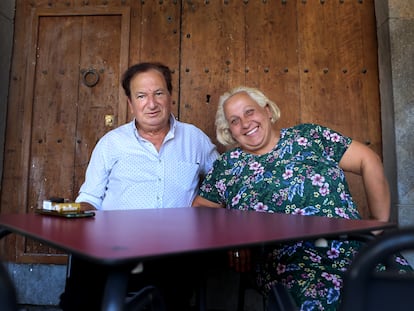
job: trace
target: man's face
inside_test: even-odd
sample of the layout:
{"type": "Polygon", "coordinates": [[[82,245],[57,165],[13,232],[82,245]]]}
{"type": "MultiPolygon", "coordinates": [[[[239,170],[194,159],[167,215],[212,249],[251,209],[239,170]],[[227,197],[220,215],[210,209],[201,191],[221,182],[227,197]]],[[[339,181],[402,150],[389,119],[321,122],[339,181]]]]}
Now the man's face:
{"type": "Polygon", "coordinates": [[[134,116],[136,118],[138,129],[145,131],[158,131],[169,127],[169,117],[171,113],[172,105],[172,98],[167,88],[166,82],[162,74],[154,69],[146,72],[137,74],[136,76],[132,78],[130,83],[131,97],[128,101],[131,112],[134,116]]]}

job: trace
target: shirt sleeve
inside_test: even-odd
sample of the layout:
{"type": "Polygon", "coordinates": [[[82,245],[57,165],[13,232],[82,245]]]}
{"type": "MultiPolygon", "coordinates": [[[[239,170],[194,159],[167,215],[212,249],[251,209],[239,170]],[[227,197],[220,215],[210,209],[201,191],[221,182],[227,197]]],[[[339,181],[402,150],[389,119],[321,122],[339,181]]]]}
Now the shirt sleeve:
{"type": "Polygon", "coordinates": [[[105,141],[101,139],[97,144],[94,149],[91,156],[86,172],[85,176],[85,180],[80,189],[78,196],[75,201],[78,202],[86,202],[92,204],[96,209],[101,209],[104,196],[107,185],[108,180],[108,176],[110,171],[107,167],[105,157],[105,149],[107,149],[107,145],[105,141]]]}
{"type": "Polygon", "coordinates": [[[327,127],[316,124],[304,124],[300,126],[301,130],[302,136],[308,139],[320,149],[324,157],[339,163],[343,155],[348,148],[352,141],[352,139],[334,130],[327,127]]]}
{"type": "Polygon", "coordinates": [[[223,165],[223,154],[221,154],[214,163],[213,166],[204,179],[198,193],[200,196],[212,202],[216,203],[221,204],[225,203],[225,185],[224,180],[220,181],[221,172],[224,172],[223,165]]]}
{"type": "Polygon", "coordinates": [[[204,176],[210,171],[213,166],[213,164],[217,158],[218,158],[219,154],[216,147],[211,141],[209,137],[203,133],[202,135],[203,141],[202,145],[204,149],[204,152],[202,153],[204,157],[203,161],[199,164],[201,165],[200,170],[201,175],[204,176]]]}
{"type": "Polygon", "coordinates": [[[327,153],[329,157],[333,158],[336,162],[340,161],[343,155],[348,148],[352,141],[350,137],[345,136],[338,132],[332,129],[325,127],[321,126],[322,134],[323,139],[322,140],[325,152],[327,153]]]}

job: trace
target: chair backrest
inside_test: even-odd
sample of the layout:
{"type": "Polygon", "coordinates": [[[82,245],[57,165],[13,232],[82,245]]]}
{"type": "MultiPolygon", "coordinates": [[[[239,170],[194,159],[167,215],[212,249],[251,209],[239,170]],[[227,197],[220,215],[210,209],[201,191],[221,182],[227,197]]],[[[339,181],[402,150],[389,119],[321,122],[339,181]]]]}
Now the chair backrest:
{"type": "Polygon", "coordinates": [[[160,292],[156,287],[152,286],[147,286],[135,293],[134,293],[129,297],[127,297],[126,304],[124,310],[127,311],[166,311],[166,308],[164,300],[160,292]]]}
{"type": "Polygon", "coordinates": [[[340,311],[368,311],[372,310],[379,311],[386,310],[397,311],[414,309],[414,273],[410,273],[402,274],[388,266],[387,271],[377,272],[376,268],[379,263],[387,264],[394,254],[405,251],[414,250],[414,228],[405,228],[392,231],[381,236],[369,243],[358,253],[347,272],[344,278],[344,286],[342,294],[340,311]]]}
{"type": "Polygon", "coordinates": [[[16,290],[12,281],[6,268],[2,262],[0,262],[0,309],[3,311],[16,311],[18,310],[16,290]]]}

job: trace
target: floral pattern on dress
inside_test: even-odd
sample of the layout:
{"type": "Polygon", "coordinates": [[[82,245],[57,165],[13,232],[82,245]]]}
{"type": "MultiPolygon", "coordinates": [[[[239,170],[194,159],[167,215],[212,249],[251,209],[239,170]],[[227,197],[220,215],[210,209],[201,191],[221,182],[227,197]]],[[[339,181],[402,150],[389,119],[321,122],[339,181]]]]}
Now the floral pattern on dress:
{"type": "MultiPolygon", "coordinates": [[[[339,166],[339,161],[353,140],[328,128],[314,124],[303,124],[281,130],[279,142],[271,152],[263,155],[255,155],[246,153],[239,147],[221,154],[201,185],[199,195],[210,201],[225,205],[228,209],[251,210],[261,212],[295,214],[353,219],[361,219],[360,215],[350,193],[344,172],[339,166]]],[[[314,241],[301,241],[285,244],[266,250],[265,258],[258,271],[258,284],[266,295],[274,282],[281,282],[291,291],[301,310],[336,310],[339,302],[343,275],[361,245],[359,241],[347,241],[329,240],[327,247],[316,247],[314,241]]],[[[401,259],[401,265],[408,267],[408,263],[401,259]]]]}

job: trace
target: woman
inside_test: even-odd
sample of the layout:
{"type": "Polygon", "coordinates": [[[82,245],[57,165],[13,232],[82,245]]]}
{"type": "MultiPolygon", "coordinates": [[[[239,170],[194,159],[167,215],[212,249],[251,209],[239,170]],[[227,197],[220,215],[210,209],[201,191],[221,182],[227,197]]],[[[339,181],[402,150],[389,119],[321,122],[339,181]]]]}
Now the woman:
{"type": "MultiPolygon", "coordinates": [[[[375,220],[388,221],[390,213],[390,195],[387,181],[384,175],[382,163],[378,155],[366,146],[326,127],[314,124],[302,124],[279,131],[272,125],[280,118],[280,111],[276,104],[270,100],[259,90],[245,87],[238,87],[220,97],[216,119],[217,140],[224,145],[234,147],[220,156],[203,182],[198,195],[194,201],[193,206],[223,207],[231,209],[252,210],[261,212],[309,215],[355,219],[361,218],[350,192],[343,172],[352,172],[362,176],[371,216],[375,220]]],[[[361,245],[358,241],[319,240],[315,241],[298,241],[264,250],[263,261],[258,273],[258,284],[266,295],[274,282],[281,282],[289,289],[302,310],[336,310],[339,302],[343,274],[361,245]]],[[[230,263],[234,266],[248,264],[250,255],[248,251],[242,250],[230,263]]],[[[238,266],[238,270],[243,271],[249,268],[238,266]]]]}

